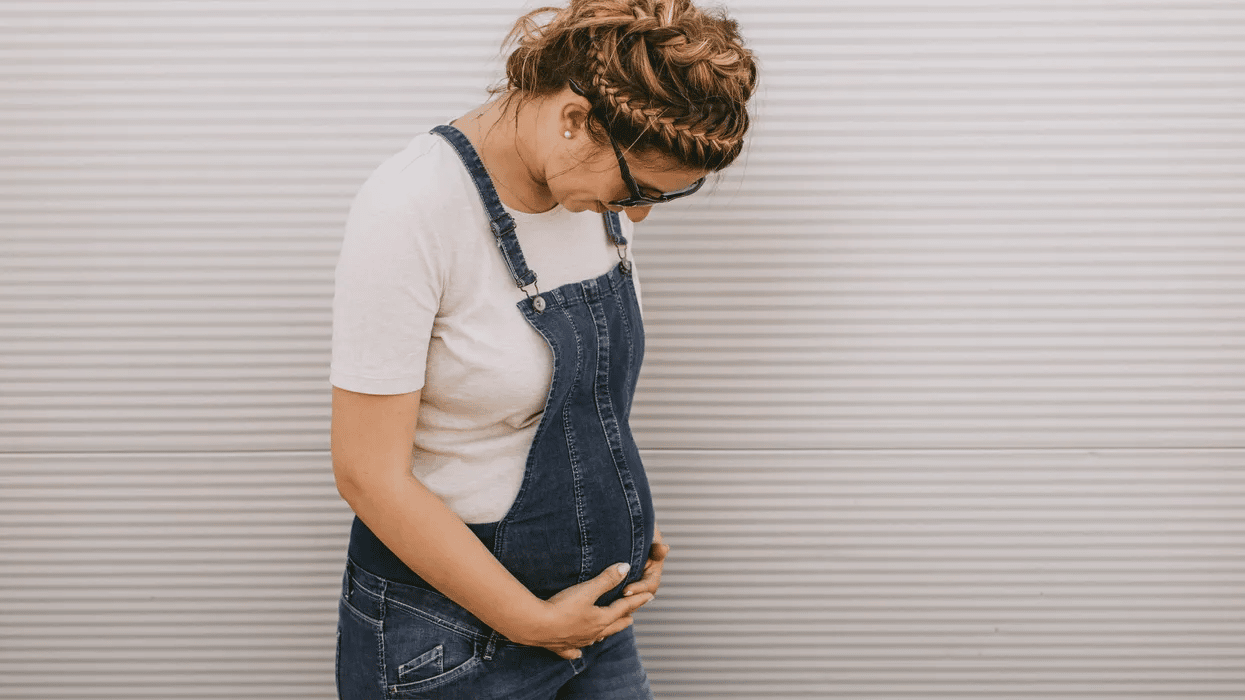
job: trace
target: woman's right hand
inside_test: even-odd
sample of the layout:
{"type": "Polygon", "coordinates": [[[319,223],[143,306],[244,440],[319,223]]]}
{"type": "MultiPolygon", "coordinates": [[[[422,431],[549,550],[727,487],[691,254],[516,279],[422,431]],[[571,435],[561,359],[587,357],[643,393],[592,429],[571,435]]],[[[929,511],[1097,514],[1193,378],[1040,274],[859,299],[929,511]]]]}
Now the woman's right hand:
{"type": "Polygon", "coordinates": [[[563,590],[545,602],[546,608],[542,620],[525,634],[509,638],[516,643],[547,648],[568,660],[582,657],[581,648],[600,641],[629,627],[633,623],[632,613],[654,597],[647,593],[636,596],[623,597],[606,606],[596,606],[595,601],[622,582],[629,568],[625,563],[609,567],[597,577],[563,590]]]}

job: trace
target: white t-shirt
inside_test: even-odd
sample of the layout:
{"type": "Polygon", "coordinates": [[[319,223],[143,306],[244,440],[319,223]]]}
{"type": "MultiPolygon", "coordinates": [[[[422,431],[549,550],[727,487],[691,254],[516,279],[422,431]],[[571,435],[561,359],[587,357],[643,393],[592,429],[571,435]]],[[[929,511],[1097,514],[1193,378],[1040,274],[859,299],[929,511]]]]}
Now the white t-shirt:
{"type": "MultiPolygon", "coordinates": [[[[498,247],[474,185],[453,148],[437,134],[422,134],[381,164],[361,186],[351,205],[335,277],[330,384],[353,392],[390,395],[422,390],[414,447],[413,474],[467,522],[480,523],[502,519],[519,491],[527,456],[552,380],[552,355],[545,341],[528,323],[515,304],[527,296],[515,284],[498,247]]],[[[529,214],[506,208],[515,219],[520,246],[541,290],[600,276],[619,262],[618,252],[605,230],[602,215],[593,212],[571,213],[559,205],[547,213],[529,214]]],[[[634,225],[622,214],[623,234],[631,241],[634,225]]]]}

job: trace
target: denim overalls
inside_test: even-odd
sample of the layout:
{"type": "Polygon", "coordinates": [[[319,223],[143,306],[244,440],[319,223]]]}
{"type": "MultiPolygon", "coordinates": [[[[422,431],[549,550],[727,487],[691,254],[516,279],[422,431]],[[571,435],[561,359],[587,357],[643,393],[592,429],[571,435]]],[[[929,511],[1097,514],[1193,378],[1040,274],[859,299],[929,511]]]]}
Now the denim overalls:
{"type": "MultiPolygon", "coordinates": [[[[613,563],[630,562],[628,579],[597,601],[603,605],[618,599],[624,586],[640,578],[654,534],[654,514],[649,488],[628,420],[644,349],[644,336],[635,288],[617,213],[604,214],[605,230],[620,251],[620,263],[602,276],[540,292],[520,248],[513,218],[506,213],[479,156],[465,135],[449,125],[432,129],[457,151],[478,191],[500,251],[517,286],[531,292],[516,306],[553,351],[553,374],[547,400],[526,461],[525,474],[516,499],[502,521],[468,526],[518,580],[541,599],[596,576],[613,563]]],[[[438,592],[407,567],[356,517],[353,523],[339,609],[337,680],[340,697],[349,700],[380,698],[526,698],[552,700],[555,696],[626,700],[651,698],[630,629],[584,649],[583,658],[568,662],[546,649],[513,644],[438,592]]]]}

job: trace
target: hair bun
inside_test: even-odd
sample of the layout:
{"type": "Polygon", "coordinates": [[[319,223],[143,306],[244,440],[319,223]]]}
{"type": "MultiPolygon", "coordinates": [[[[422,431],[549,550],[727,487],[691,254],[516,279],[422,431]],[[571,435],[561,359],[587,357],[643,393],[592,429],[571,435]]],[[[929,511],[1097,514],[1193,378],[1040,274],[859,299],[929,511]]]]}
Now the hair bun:
{"type": "Polygon", "coordinates": [[[703,12],[687,0],[572,0],[567,8],[542,8],[520,18],[506,41],[518,38],[518,45],[507,61],[507,88],[534,95],[561,91],[572,79],[585,88],[606,122],[595,136],[604,144],[605,132],[634,151],[657,151],[695,169],[721,169],[738,157],[749,122],[746,105],[755,88],[757,71],[752,53],[744,47],[735,21],[721,12],[703,12]],[[541,24],[537,18],[552,12],[554,17],[541,24]]]}

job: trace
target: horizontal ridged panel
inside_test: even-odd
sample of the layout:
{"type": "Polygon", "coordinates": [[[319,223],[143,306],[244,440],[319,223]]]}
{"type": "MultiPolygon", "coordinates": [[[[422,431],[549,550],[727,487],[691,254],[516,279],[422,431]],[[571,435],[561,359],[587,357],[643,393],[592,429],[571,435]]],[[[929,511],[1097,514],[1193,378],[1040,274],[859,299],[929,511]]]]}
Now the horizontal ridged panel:
{"type": "Polygon", "coordinates": [[[799,7],[783,3],[784,9],[736,12],[765,61],[758,123],[748,153],[714,185],[708,210],[691,201],[656,210],[637,246],[644,283],[650,347],[633,425],[645,445],[674,448],[1236,447],[1245,433],[1245,290],[1240,272],[1245,266],[1245,77],[1215,61],[1238,61],[1245,19],[1240,6],[1091,3],[1083,5],[965,4],[799,7]]]}
{"type": "Polygon", "coordinates": [[[217,453],[200,454],[80,455],[0,454],[0,651],[0,697],[25,700],[33,698],[185,697],[202,698],[248,697],[331,698],[337,601],[351,511],[336,493],[328,453],[217,453]]]}
{"type": "Polygon", "coordinates": [[[672,547],[660,595],[636,620],[648,667],[667,697],[898,698],[1236,698],[1245,693],[1245,564],[1239,556],[1245,545],[1245,453],[1238,451],[671,451],[650,453],[648,463],[665,536],[672,547]]]}
{"type": "Polygon", "coordinates": [[[0,61],[0,95],[7,107],[0,117],[0,183],[0,451],[327,450],[329,410],[327,402],[332,276],[347,211],[357,188],[376,165],[421,130],[480,103],[499,68],[499,42],[517,15],[515,3],[479,1],[416,10],[407,3],[143,3],[49,2],[4,4],[0,61]]]}

